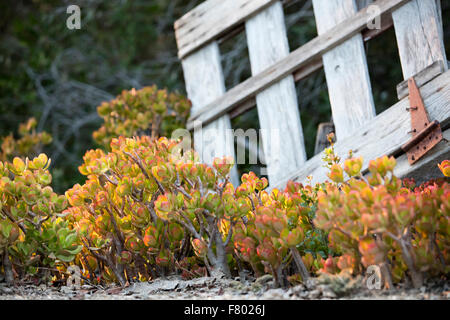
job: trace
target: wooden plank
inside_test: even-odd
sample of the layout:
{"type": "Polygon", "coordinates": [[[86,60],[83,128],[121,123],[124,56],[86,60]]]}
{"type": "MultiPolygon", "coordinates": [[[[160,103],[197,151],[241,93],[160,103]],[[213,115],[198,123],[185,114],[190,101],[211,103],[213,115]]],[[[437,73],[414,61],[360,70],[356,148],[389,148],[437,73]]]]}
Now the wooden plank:
{"type": "Polygon", "coordinates": [[[303,79],[304,79],[310,75],[323,67],[323,63],[322,59],[317,59],[316,61],[312,61],[308,64],[295,71],[293,75],[294,77],[294,81],[297,82],[303,79]]]}
{"type": "Polygon", "coordinates": [[[214,40],[227,31],[240,23],[244,23],[247,18],[278,0],[209,0],[204,2],[176,21],[174,25],[176,38],[178,47],[178,55],[180,60],[209,42],[214,40]]]}
{"type": "MultiPolygon", "coordinates": [[[[256,99],[263,146],[266,161],[269,184],[273,184],[296,171],[306,160],[306,154],[294,80],[294,76],[290,75],[262,91],[256,95],[256,99]]],[[[284,19],[283,8],[281,2],[277,2],[246,21],[246,33],[252,74],[257,74],[289,54],[289,48],[284,19]]]]}
{"type": "MultiPolygon", "coordinates": [[[[445,72],[445,67],[443,61],[435,61],[432,65],[421,71],[417,75],[413,76],[418,87],[420,87],[424,85],[441,74],[445,72]]],[[[398,99],[401,100],[409,95],[408,79],[400,83],[397,87],[397,91],[398,99]]]]}
{"type": "Polygon", "coordinates": [[[439,177],[443,177],[442,173],[436,165],[442,161],[450,159],[450,129],[446,129],[443,133],[444,140],[442,141],[429,151],[426,156],[414,164],[410,165],[406,155],[404,154],[397,158],[397,165],[393,173],[399,177],[405,177],[414,178],[418,184],[428,181],[433,178],[439,177]]]}
{"type": "MultiPolygon", "coordinates": [[[[315,61],[312,61],[298,69],[293,73],[294,81],[297,82],[306,78],[315,72],[323,67],[323,62],[321,58],[320,58],[315,61]]],[[[380,35],[387,30],[393,27],[393,23],[391,15],[385,15],[382,19],[381,29],[372,29],[374,30],[365,29],[362,33],[364,42],[367,42],[375,38],[380,35]]],[[[229,114],[231,119],[235,118],[253,108],[256,107],[256,100],[253,96],[250,99],[246,100],[241,104],[237,105],[231,110],[229,114]]]]}
{"type": "MultiPolygon", "coordinates": [[[[320,58],[315,61],[312,61],[306,65],[297,70],[293,73],[294,81],[297,82],[308,77],[310,75],[323,67],[323,62],[321,58],[320,58]]],[[[362,35],[365,42],[369,41],[375,38],[380,35],[385,31],[393,27],[393,23],[391,15],[387,15],[382,18],[381,29],[375,29],[371,30],[367,29],[363,30],[362,35]]],[[[230,112],[230,118],[232,119],[242,114],[256,106],[256,99],[252,97],[241,104],[234,107],[230,112]]]]}
{"type": "MultiPolygon", "coordinates": [[[[365,42],[370,40],[378,36],[393,26],[392,16],[389,12],[388,14],[383,14],[381,18],[381,28],[370,29],[368,28],[362,31],[363,38],[365,42]]],[[[245,25],[240,24],[226,33],[217,40],[219,44],[223,43],[234,37],[245,30],[245,25]]],[[[357,5],[359,10],[361,10],[372,4],[374,0],[356,0],[357,5]]],[[[283,6],[286,8],[290,2],[296,2],[301,0],[290,0],[288,1],[283,1],[283,6]]],[[[322,67],[322,61],[320,58],[320,67],[322,67]]],[[[441,1],[437,0],[435,1],[441,1]]]]}
{"type": "MultiPolygon", "coordinates": [[[[238,24],[231,28],[217,39],[219,45],[225,42],[242,32],[245,32],[245,23],[240,23],[242,24],[238,24]]],[[[293,4],[299,3],[300,2],[305,0],[278,0],[282,3],[285,10],[291,6],[293,4]]]]}
{"type": "MultiPolygon", "coordinates": [[[[188,129],[193,129],[193,120],[199,120],[203,123],[209,122],[226,113],[234,107],[242,103],[276,82],[297,70],[312,61],[316,61],[324,52],[330,50],[359,33],[366,28],[367,22],[375,18],[374,14],[366,11],[368,9],[363,9],[351,18],[341,23],[331,30],[316,38],[291,53],[291,54],[260,73],[252,77],[230,90],[225,94],[208,105],[201,109],[191,113],[190,120],[187,125],[188,129]]],[[[378,0],[374,4],[378,6],[381,14],[389,12],[412,0],[378,0]]]]}
{"type": "Polygon", "coordinates": [[[403,75],[405,80],[418,73],[432,64],[432,63],[440,60],[447,61],[443,39],[440,18],[437,9],[436,0],[413,0],[392,13],[402,67],[403,75]]]}
{"type": "MultiPolygon", "coordinates": [[[[313,61],[307,65],[297,70],[293,75],[295,83],[307,77],[316,71],[323,67],[322,59],[318,59],[317,61],[313,61]]],[[[256,100],[253,96],[249,99],[244,101],[242,104],[236,105],[236,107],[232,109],[229,114],[231,119],[232,119],[238,116],[255,107],[256,107],[256,100]]]]}
{"type": "Polygon", "coordinates": [[[233,119],[255,107],[256,107],[256,99],[254,98],[250,98],[252,99],[247,100],[236,108],[232,110],[229,114],[230,118],[233,119]]]}
{"type": "MultiPolygon", "coordinates": [[[[350,136],[356,130],[376,116],[367,62],[362,35],[359,33],[323,55],[323,61],[335,129],[337,139],[344,139],[350,136]]],[[[356,14],[358,9],[354,0],[313,0],[313,4],[317,27],[319,35],[322,35],[333,28],[338,24],[350,18],[356,14]]]]}
{"type": "MultiPolygon", "coordinates": [[[[368,123],[364,129],[355,133],[352,137],[336,142],[335,147],[335,152],[344,159],[351,149],[355,156],[363,156],[364,159],[363,170],[367,170],[369,161],[385,155],[398,155],[402,154],[400,147],[410,140],[411,121],[409,112],[405,111],[409,104],[409,99],[403,99],[368,123]]],[[[450,103],[450,70],[423,86],[420,90],[431,121],[438,120],[441,124],[442,128],[447,128],[450,124],[450,108],[447,107],[450,103]]],[[[326,175],[327,169],[323,167],[323,163],[321,159],[324,155],[320,154],[314,157],[305,163],[301,170],[275,187],[283,189],[288,180],[294,180],[300,182],[305,182],[308,176],[313,176],[312,182],[322,182],[328,179],[326,175]]]]}
{"type": "MultiPolygon", "coordinates": [[[[225,87],[220,58],[219,48],[216,42],[212,43],[193,54],[185,58],[182,63],[186,85],[187,94],[193,105],[191,110],[195,111],[206,105],[216,98],[224,94],[225,87]]],[[[201,130],[194,131],[194,147],[204,162],[208,164],[212,164],[213,157],[234,156],[234,139],[230,119],[228,115],[224,115],[213,122],[203,126],[201,130]]],[[[231,173],[231,181],[236,186],[239,182],[237,170],[237,166],[234,166],[231,173]]]]}

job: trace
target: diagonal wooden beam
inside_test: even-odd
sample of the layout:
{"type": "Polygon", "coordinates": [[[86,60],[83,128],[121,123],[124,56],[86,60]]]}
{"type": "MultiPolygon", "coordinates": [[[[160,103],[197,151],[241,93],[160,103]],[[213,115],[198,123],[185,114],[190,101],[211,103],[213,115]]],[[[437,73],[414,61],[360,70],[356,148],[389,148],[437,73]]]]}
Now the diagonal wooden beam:
{"type": "MultiPolygon", "coordinates": [[[[215,119],[228,112],[236,106],[255,96],[260,92],[285,77],[311,62],[316,60],[326,52],[334,48],[366,28],[368,21],[372,21],[375,17],[374,13],[365,8],[351,18],[346,20],[339,24],[334,28],[312,40],[303,46],[294,51],[288,56],[262,72],[252,77],[230,90],[221,97],[199,110],[193,112],[187,125],[188,129],[193,129],[193,123],[195,120],[200,121],[205,124],[215,119]]],[[[397,9],[411,0],[379,0],[373,3],[378,6],[380,14],[384,14],[397,9]]]]}
{"type": "MultiPolygon", "coordinates": [[[[343,158],[348,154],[349,150],[353,151],[354,156],[362,156],[364,159],[363,170],[367,170],[369,162],[374,159],[387,155],[401,156],[403,153],[400,147],[411,139],[411,121],[409,112],[406,110],[409,106],[409,99],[403,99],[390,108],[380,114],[362,129],[357,131],[350,137],[341,141],[337,141],[335,145],[335,152],[343,158]]],[[[450,93],[450,71],[447,71],[419,89],[431,121],[438,120],[441,124],[443,131],[450,127],[450,93]]],[[[304,166],[295,174],[282,181],[273,187],[284,189],[288,180],[292,180],[300,182],[305,182],[308,176],[313,176],[312,182],[322,182],[328,179],[326,175],[328,170],[323,166],[322,154],[319,154],[306,162],[304,166]]],[[[439,154],[448,154],[450,150],[450,143],[447,141],[442,141],[439,146],[439,154]]],[[[410,170],[406,168],[406,164],[401,165],[401,172],[406,173],[410,173],[416,166],[410,170]]],[[[428,162],[422,159],[420,163],[428,162]]]]}
{"type": "Polygon", "coordinates": [[[279,0],[209,0],[204,2],[192,10],[175,22],[174,26],[179,58],[182,59],[220,36],[236,26],[245,22],[246,19],[264,9],[279,0]]]}

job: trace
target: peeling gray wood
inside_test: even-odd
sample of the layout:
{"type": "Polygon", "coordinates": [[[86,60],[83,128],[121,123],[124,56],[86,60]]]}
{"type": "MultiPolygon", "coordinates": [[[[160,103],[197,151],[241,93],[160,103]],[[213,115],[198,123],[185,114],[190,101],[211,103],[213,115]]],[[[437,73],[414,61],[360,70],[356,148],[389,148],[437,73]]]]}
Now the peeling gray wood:
{"type": "MultiPolygon", "coordinates": [[[[324,53],[334,48],[362,31],[367,26],[367,22],[372,20],[376,17],[373,12],[368,12],[367,9],[363,9],[351,18],[341,23],[331,30],[316,38],[294,51],[288,56],[263,71],[240,84],[235,87],[222,96],[203,108],[192,113],[189,121],[187,125],[188,129],[193,129],[193,120],[200,120],[204,123],[214,120],[250,98],[255,97],[258,93],[301,68],[308,65],[312,61],[316,61],[324,53]]],[[[378,6],[381,14],[391,12],[411,0],[378,0],[373,4],[378,6]]]]}
{"type": "Polygon", "coordinates": [[[404,78],[405,80],[418,73],[432,64],[432,63],[440,60],[447,61],[443,39],[442,23],[435,0],[411,0],[411,1],[392,13],[404,78]]]}
{"type": "Polygon", "coordinates": [[[247,18],[278,0],[209,0],[204,2],[175,22],[174,28],[179,52],[178,53],[180,59],[183,58],[219,36],[225,32],[241,23],[244,23],[247,18]]]}
{"type": "MultiPolygon", "coordinates": [[[[420,87],[424,85],[441,74],[445,72],[445,67],[443,61],[435,61],[432,65],[413,76],[415,80],[418,87],[420,87]]],[[[397,91],[398,99],[401,100],[409,95],[408,79],[400,83],[397,87],[397,91]]]]}
{"type": "MultiPolygon", "coordinates": [[[[344,139],[352,135],[354,131],[361,127],[376,116],[367,62],[362,35],[359,33],[338,46],[323,54],[323,63],[327,82],[330,101],[337,139],[344,139]]],[[[313,0],[313,4],[317,27],[319,35],[322,35],[344,21],[352,17],[357,13],[358,9],[354,0],[313,0]]]]}
{"type": "MultiPolygon", "coordinates": [[[[192,102],[192,111],[198,110],[209,103],[216,98],[224,94],[225,88],[220,58],[219,48],[215,41],[195,53],[185,58],[182,63],[188,97],[192,102]]],[[[201,130],[194,131],[194,141],[195,149],[199,154],[203,162],[210,164],[215,157],[234,156],[234,139],[230,119],[228,115],[224,115],[213,122],[203,126],[201,130]]],[[[239,182],[236,164],[231,171],[231,181],[236,186],[239,182]]]]}
{"type": "MultiPolygon", "coordinates": [[[[294,80],[294,76],[290,75],[259,93],[256,98],[263,148],[265,155],[269,183],[273,184],[299,169],[306,160],[306,154],[294,80]]],[[[289,49],[284,19],[283,8],[281,2],[277,2],[259,13],[246,22],[246,32],[252,73],[257,74],[280,60],[289,54],[289,49]]]]}
{"type": "MultiPolygon", "coordinates": [[[[364,157],[363,171],[367,169],[370,161],[385,155],[395,155],[401,153],[400,147],[410,140],[411,121],[409,112],[405,111],[409,104],[409,99],[403,99],[368,123],[364,130],[355,133],[352,137],[336,142],[335,146],[335,150],[338,155],[345,158],[350,150],[353,150],[354,156],[360,156],[364,157]]],[[[450,124],[450,108],[447,107],[450,103],[450,70],[423,86],[420,90],[428,113],[431,121],[438,120],[441,124],[442,128],[447,128],[450,124]]],[[[324,155],[320,154],[307,161],[303,167],[294,175],[277,185],[277,187],[283,189],[288,180],[292,180],[300,182],[305,182],[308,176],[312,176],[313,183],[327,180],[327,169],[323,167],[323,163],[321,159],[324,155]]]]}
{"type": "MultiPolygon", "coordinates": [[[[304,79],[310,75],[323,67],[323,63],[321,58],[311,62],[297,70],[293,73],[294,81],[297,82],[304,79]]],[[[363,39],[365,43],[375,38],[393,26],[392,18],[390,15],[386,15],[381,22],[381,29],[373,29],[371,30],[367,29],[363,31],[363,39]]],[[[256,98],[252,97],[240,104],[235,107],[230,111],[230,115],[231,119],[232,119],[242,114],[256,106],[256,98]]]]}

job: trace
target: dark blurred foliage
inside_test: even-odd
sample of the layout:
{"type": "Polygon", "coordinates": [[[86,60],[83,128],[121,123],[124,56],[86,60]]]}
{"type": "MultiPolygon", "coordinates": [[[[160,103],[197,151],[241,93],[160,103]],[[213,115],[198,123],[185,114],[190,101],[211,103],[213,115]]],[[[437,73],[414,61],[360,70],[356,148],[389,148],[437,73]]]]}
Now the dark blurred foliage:
{"type": "MultiPolygon", "coordinates": [[[[111,100],[124,89],[139,88],[154,84],[170,90],[185,93],[182,71],[177,56],[173,25],[174,21],[199,4],[202,0],[31,0],[1,0],[0,5],[0,137],[16,131],[19,124],[34,115],[39,121],[36,129],[49,131],[53,138],[53,143],[44,150],[51,156],[55,190],[61,192],[83,179],[77,169],[86,150],[96,147],[91,133],[100,127],[101,121],[95,110],[101,102],[111,100]],[[66,26],[67,14],[66,9],[71,3],[81,7],[81,30],[69,30],[66,26]]],[[[395,87],[402,79],[394,32],[390,30],[367,45],[369,68],[378,113],[396,102],[395,87]]],[[[313,155],[317,125],[330,119],[331,115],[323,70],[297,83],[301,115],[308,157],[313,155]]],[[[285,10],[289,42],[292,51],[316,36],[311,0],[289,0],[285,10]]],[[[227,88],[231,88],[251,75],[244,31],[237,36],[222,43],[223,65],[227,88]]],[[[257,110],[252,110],[233,120],[234,128],[258,128],[257,110]]],[[[447,49],[450,44],[450,0],[442,0],[447,49]]],[[[259,166],[241,166],[240,171],[257,170],[259,166]]]]}
{"type": "Polygon", "coordinates": [[[0,137],[16,130],[19,123],[34,115],[39,121],[38,130],[44,129],[52,135],[53,143],[46,150],[52,159],[55,190],[63,191],[82,179],[77,169],[86,150],[95,147],[91,134],[101,126],[101,120],[95,108],[103,101],[111,100],[123,90],[156,84],[160,87],[183,92],[184,85],[181,67],[177,59],[173,28],[173,21],[202,1],[196,0],[135,0],[131,1],[117,0],[100,1],[96,0],[70,1],[35,0],[31,1],[13,0],[1,0],[0,5],[0,137]],[[81,11],[81,30],[70,30],[66,27],[67,7],[72,4],[80,5],[81,11]]]}

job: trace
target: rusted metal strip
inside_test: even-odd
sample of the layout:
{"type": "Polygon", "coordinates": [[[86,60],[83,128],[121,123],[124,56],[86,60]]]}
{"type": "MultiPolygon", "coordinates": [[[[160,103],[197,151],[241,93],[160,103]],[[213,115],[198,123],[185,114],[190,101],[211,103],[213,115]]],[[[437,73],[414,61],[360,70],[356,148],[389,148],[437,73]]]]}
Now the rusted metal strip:
{"type": "Polygon", "coordinates": [[[413,77],[408,80],[410,106],[409,111],[411,115],[411,129],[412,139],[402,146],[402,150],[407,153],[408,160],[411,165],[415,163],[425,155],[430,150],[440,142],[443,138],[441,127],[439,122],[437,121],[430,122],[424,103],[414,77],[413,77]]]}

